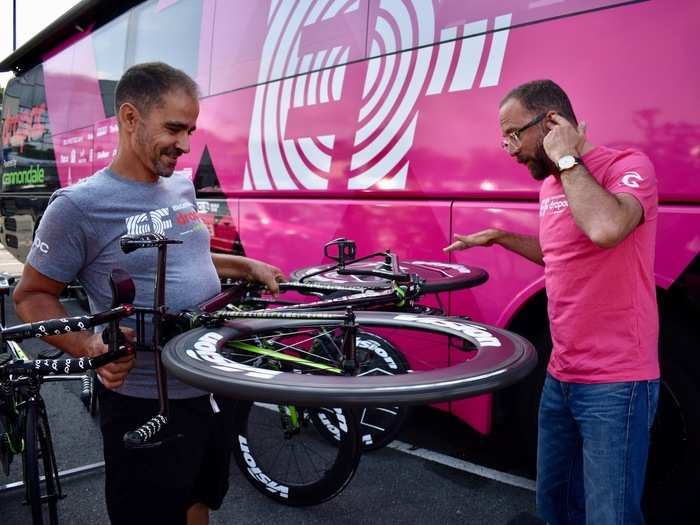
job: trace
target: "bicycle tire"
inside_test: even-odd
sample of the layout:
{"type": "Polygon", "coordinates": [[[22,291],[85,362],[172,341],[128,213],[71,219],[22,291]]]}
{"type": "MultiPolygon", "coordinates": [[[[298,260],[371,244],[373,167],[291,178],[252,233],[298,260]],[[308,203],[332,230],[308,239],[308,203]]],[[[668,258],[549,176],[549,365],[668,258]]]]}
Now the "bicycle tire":
{"type": "MultiPolygon", "coordinates": [[[[435,261],[403,261],[398,265],[404,273],[417,274],[423,281],[423,293],[434,293],[464,289],[480,285],[488,280],[488,272],[482,268],[453,263],[446,263],[435,261]]],[[[350,274],[339,274],[335,264],[322,265],[298,269],[290,273],[290,280],[323,284],[353,284],[372,289],[384,289],[390,286],[391,281],[382,277],[350,274]]],[[[347,264],[345,269],[374,270],[388,270],[384,261],[370,260],[347,264]]]]}
{"type": "MultiPolygon", "coordinates": [[[[395,439],[398,434],[410,411],[410,406],[387,406],[385,407],[362,407],[359,411],[359,427],[363,453],[383,448],[395,439]]],[[[409,373],[409,366],[404,355],[390,342],[385,338],[373,333],[364,331],[358,333],[356,344],[362,365],[361,374],[384,374],[388,375],[409,373]]],[[[312,416],[312,422],[323,436],[332,442],[336,443],[340,435],[332,420],[326,417],[319,417],[335,409],[329,408],[322,408],[312,416]]]]}
{"type": "Polygon", "coordinates": [[[349,410],[335,412],[343,424],[336,424],[343,436],[335,443],[331,443],[319,434],[315,427],[309,421],[313,409],[284,406],[267,407],[259,403],[238,402],[234,422],[234,443],[232,454],[241,471],[249,482],[264,495],[280,503],[291,506],[307,506],[320,504],[338,495],[352,479],[362,454],[356,420],[349,410]],[[280,424],[281,415],[276,411],[294,409],[301,419],[295,432],[285,431],[280,424]]]}
{"type": "Polygon", "coordinates": [[[343,316],[342,312],[289,315],[285,317],[238,319],[214,328],[195,328],[174,338],[165,345],[162,355],[163,365],[178,379],[205,390],[231,398],[284,404],[289,403],[305,406],[373,406],[425,404],[462,398],[495,390],[513,383],[531,371],[537,360],[534,348],[524,338],[501,329],[458,318],[386,312],[355,312],[358,327],[393,328],[438,334],[455,341],[472,354],[468,360],[452,366],[408,374],[354,377],[342,375],[313,375],[262,369],[224,357],[228,346],[240,346],[245,339],[258,340],[264,335],[307,328],[320,331],[338,328],[343,322],[326,320],[343,316]]]}
{"type": "Polygon", "coordinates": [[[25,433],[24,437],[25,447],[23,454],[24,478],[27,502],[30,507],[33,525],[42,525],[47,524],[54,525],[58,523],[57,504],[59,497],[57,471],[46,417],[42,407],[36,403],[29,403],[26,408],[25,433]]]}

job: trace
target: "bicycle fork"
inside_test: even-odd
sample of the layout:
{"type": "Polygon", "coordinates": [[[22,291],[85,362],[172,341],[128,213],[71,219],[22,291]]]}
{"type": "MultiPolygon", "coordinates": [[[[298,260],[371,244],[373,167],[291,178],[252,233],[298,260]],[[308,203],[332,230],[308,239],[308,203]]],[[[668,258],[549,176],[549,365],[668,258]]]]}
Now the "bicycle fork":
{"type": "Polygon", "coordinates": [[[345,319],[343,323],[343,338],[341,346],[341,350],[343,358],[341,367],[345,375],[356,375],[360,368],[357,356],[356,347],[356,340],[358,332],[358,327],[354,313],[351,307],[347,307],[345,315],[345,319]]]}

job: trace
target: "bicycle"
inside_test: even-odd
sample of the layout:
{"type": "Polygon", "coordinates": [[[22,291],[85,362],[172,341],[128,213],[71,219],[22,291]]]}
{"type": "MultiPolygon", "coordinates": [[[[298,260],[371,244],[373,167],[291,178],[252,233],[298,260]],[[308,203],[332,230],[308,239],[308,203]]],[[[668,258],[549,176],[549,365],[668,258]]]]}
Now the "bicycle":
{"type": "MultiPolygon", "coordinates": [[[[312,304],[260,298],[253,288],[237,302],[241,308],[264,308],[276,305],[295,305],[304,309],[314,309],[352,305],[356,308],[369,308],[418,313],[443,314],[440,292],[461,290],[483,284],[488,278],[487,272],[480,268],[458,264],[429,261],[399,261],[397,255],[388,251],[373,253],[357,259],[355,241],[339,237],[324,245],[324,255],[336,263],[294,270],[290,275],[293,282],[282,284],[282,291],[289,290],[325,298],[337,298],[332,302],[317,302],[312,304]],[[429,307],[417,303],[424,295],[435,294],[439,308],[429,307]],[[386,292],[378,296],[373,291],[369,298],[361,293],[368,290],[386,292]]],[[[408,360],[395,344],[375,333],[361,331],[357,333],[356,346],[361,355],[359,361],[363,364],[359,374],[399,374],[411,372],[408,360]]],[[[403,406],[363,407],[360,413],[360,427],[363,452],[381,449],[396,438],[409,413],[409,407],[403,406]]],[[[311,420],[326,438],[337,442],[339,432],[325,417],[316,417],[311,420]]]]}
{"type": "Polygon", "coordinates": [[[57,502],[63,497],[45,404],[41,394],[41,383],[66,378],[83,381],[83,394],[85,390],[85,372],[115,359],[127,349],[113,349],[113,355],[94,359],[30,359],[16,341],[30,337],[39,337],[83,329],[106,322],[114,323],[120,318],[131,314],[129,306],[123,306],[95,316],[87,316],[5,327],[5,297],[9,292],[9,286],[0,286],[0,464],[5,475],[9,475],[9,468],[15,454],[21,456],[23,483],[26,501],[30,508],[33,524],[58,523],[57,502]]]}
{"type": "MultiPolygon", "coordinates": [[[[345,487],[354,473],[360,454],[359,439],[352,407],[415,404],[453,399],[502,387],[522,377],[534,366],[536,359],[532,346],[520,337],[502,330],[458,319],[431,315],[381,312],[328,311],[312,312],[290,305],[280,311],[234,312],[216,309],[231,301],[231,292],[226,292],[194,312],[168,313],[164,301],[164,277],[167,245],[177,243],[155,234],[122,238],[123,251],[152,247],[158,248],[153,308],[128,308],[136,317],[136,343],[128,350],[150,348],[155,354],[161,410],[140,428],[124,436],[126,447],[159,447],[175,436],[167,436],[167,391],[164,379],[166,370],[182,380],[211,392],[242,400],[237,411],[234,454],[247,477],[261,492],[283,503],[294,505],[310,505],[331,499],[345,487]],[[355,344],[357,334],[363,326],[390,327],[453,338],[471,360],[453,367],[402,375],[352,377],[361,369],[355,344]],[[289,461],[296,471],[280,472],[281,462],[268,460],[271,447],[265,440],[268,436],[258,432],[255,421],[275,419],[275,437],[285,445],[296,444],[302,434],[308,439],[299,447],[310,461],[308,472],[301,469],[298,461],[289,461]],[[333,408],[332,425],[343,433],[339,446],[329,445],[324,438],[309,436],[311,414],[319,410],[310,407],[329,406],[348,407],[348,411],[333,408]],[[162,329],[165,321],[185,331],[162,346],[162,329]],[[145,315],[153,315],[153,339],[149,345],[143,340],[145,315]],[[275,412],[260,406],[260,402],[273,403],[277,408],[275,412]],[[312,458],[309,452],[311,445],[324,453],[312,458]],[[333,360],[323,355],[323,351],[332,351],[333,360]],[[319,469],[320,458],[325,460],[325,465],[319,469]]],[[[107,358],[126,346],[118,343],[118,319],[110,318],[110,352],[101,357],[107,358]]],[[[104,321],[109,311],[60,322],[77,328],[77,319],[85,321],[81,329],[104,321]]],[[[32,330],[13,328],[3,330],[3,335],[11,333],[18,337],[36,335],[39,323],[33,323],[32,330]]],[[[113,272],[113,291],[129,287],[129,277],[113,272]]],[[[381,292],[364,291],[365,295],[381,296],[381,292]]],[[[286,453],[294,454],[294,447],[283,446],[286,453]]]]}
{"type": "MultiPolygon", "coordinates": [[[[405,405],[465,397],[504,386],[528,371],[536,359],[529,344],[519,337],[502,330],[470,322],[463,318],[435,317],[435,309],[414,304],[414,300],[424,294],[425,280],[400,270],[396,257],[382,253],[385,268],[363,269],[365,276],[374,280],[371,286],[296,282],[282,284],[281,288],[332,298],[309,303],[288,302],[271,310],[245,311],[218,311],[212,316],[195,316],[196,321],[185,326],[185,333],[165,345],[163,357],[165,367],[179,379],[222,395],[266,402],[278,406],[325,406],[334,418],[324,420],[325,412],[316,412],[313,422],[327,438],[338,441],[340,407],[384,407],[393,405],[392,400],[405,405]],[[455,367],[435,371],[376,377],[364,373],[358,342],[364,337],[379,337],[365,330],[369,327],[394,328],[404,333],[414,331],[450,338],[469,361],[460,374],[455,367]],[[490,345],[504,350],[500,356],[488,355],[485,351],[490,345]],[[373,311],[378,308],[387,309],[391,305],[401,314],[373,311]],[[354,312],[349,306],[367,308],[367,312],[354,312]],[[346,311],[324,311],[346,306],[346,311]]],[[[322,485],[328,498],[336,495],[345,485],[333,486],[333,481],[320,478],[314,491],[308,492],[284,479],[284,474],[276,472],[274,462],[251,461],[250,421],[257,419],[246,412],[237,427],[239,447],[234,447],[234,457],[241,467],[251,466],[265,473],[265,482],[259,482],[254,474],[248,478],[259,490],[283,502],[293,493],[296,500],[310,498],[308,504],[316,503],[322,485]],[[284,487],[284,496],[276,493],[277,487],[284,487]]],[[[488,277],[483,270],[475,269],[472,275],[461,275],[456,279],[442,273],[441,282],[428,284],[428,291],[440,291],[478,285],[488,277]]],[[[232,302],[229,290],[205,305],[215,310],[230,302],[268,307],[281,301],[237,296],[232,302]]],[[[338,259],[354,252],[354,243],[342,240],[328,244],[340,244],[338,259]]],[[[388,428],[396,431],[402,422],[398,420],[388,428]]],[[[345,484],[355,471],[347,468],[345,484]]],[[[434,272],[430,263],[418,263],[434,272]]],[[[380,429],[388,441],[394,437],[380,429]]],[[[266,451],[264,447],[255,454],[260,457],[266,451]]],[[[375,255],[354,262],[362,263],[375,255]]],[[[353,276],[356,269],[346,269],[353,276]]]]}

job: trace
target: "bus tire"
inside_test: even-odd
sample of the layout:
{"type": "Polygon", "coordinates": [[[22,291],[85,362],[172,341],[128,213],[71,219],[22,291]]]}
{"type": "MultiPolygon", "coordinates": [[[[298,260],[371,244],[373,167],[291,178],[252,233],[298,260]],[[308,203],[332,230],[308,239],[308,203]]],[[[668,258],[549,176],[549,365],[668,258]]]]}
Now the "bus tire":
{"type": "Polygon", "coordinates": [[[647,520],[650,524],[673,523],[700,523],[700,511],[697,506],[697,491],[700,484],[700,333],[697,310],[693,313],[693,306],[683,300],[661,292],[659,296],[660,324],[659,355],[661,370],[661,379],[658,409],[652,431],[644,500],[644,506],[647,520]]]}

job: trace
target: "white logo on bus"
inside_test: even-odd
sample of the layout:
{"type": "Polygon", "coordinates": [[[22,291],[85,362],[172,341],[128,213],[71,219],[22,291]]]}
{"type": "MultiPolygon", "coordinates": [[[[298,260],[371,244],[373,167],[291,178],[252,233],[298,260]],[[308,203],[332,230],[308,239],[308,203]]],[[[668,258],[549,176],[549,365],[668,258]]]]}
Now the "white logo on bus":
{"type": "Polygon", "coordinates": [[[271,4],[268,19],[268,31],[263,46],[249,136],[248,157],[244,173],[244,190],[290,190],[367,189],[374,186],[384,189],[405,189],[409,170],[408,154],[412,146],[419,117],[417,106],[422,97],[498,85],[508,37],[512,14],[466,22],[463,17],[451,18],[450,8],[428,0],[378,1],[376,7],[360,8],[362,3],[343,0],[312,2],[283,2],[271,4]],[[360,42],[349,28],[362,28],[368,17],[367,9],[377,16],[370,17],[368,59],[365,54],[365,38],[360,42]],[[365,68],[364,86],[344,81],[348,62],[355,68],[365,68]],[[347,128],[341,138],[355,134],[351,145],[335,138],[343,125],[347,128]],[[328,35],[337,35],[337,42],[328,43],[328,35]],[[330,48],[320,50],[318,42],[325,42],[330,48]]]}

